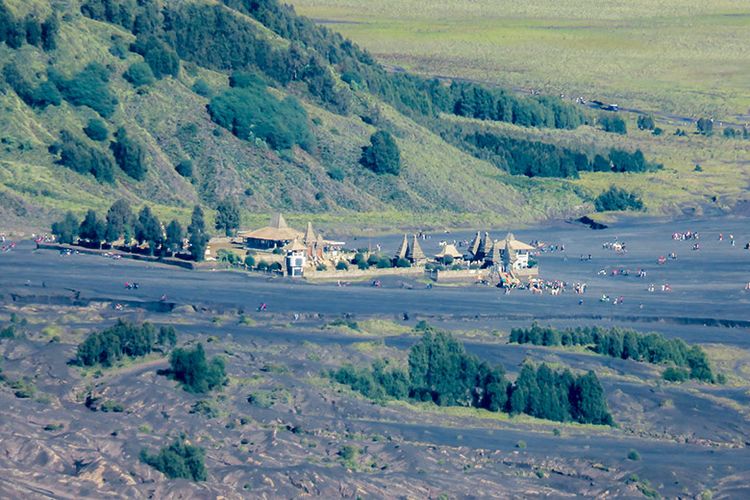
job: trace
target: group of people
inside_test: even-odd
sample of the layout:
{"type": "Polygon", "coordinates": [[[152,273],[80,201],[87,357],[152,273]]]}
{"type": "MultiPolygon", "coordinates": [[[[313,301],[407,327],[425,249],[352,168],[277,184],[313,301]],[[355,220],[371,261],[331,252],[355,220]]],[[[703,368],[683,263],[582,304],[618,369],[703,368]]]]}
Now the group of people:
{"type": "Polygon", "coordinates": [[[601,245],[603,249],[612,250],[618,253],[626,253],[627,251],[626,242],[621,242],[616,239],[610,242],[605,242],[601,245]]]}

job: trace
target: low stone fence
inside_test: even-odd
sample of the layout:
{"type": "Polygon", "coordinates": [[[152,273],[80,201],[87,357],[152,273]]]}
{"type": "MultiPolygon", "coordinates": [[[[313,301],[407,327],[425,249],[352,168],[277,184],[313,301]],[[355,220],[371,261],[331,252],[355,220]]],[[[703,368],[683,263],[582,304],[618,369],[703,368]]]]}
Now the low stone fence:
{"type": "Polygon", "coordinates": [[[437,282],[456,281],[478,281],[487,279],[489,275],[489,269],[463,269],[461,270],[436,270],[426,273],[429,277],[437,282]]]}
{"type": "Polygon", "coordinates": [[[135,260],[165,264],[190,269],[196,268],[196,263],[179,259],[165,257],[151,256],[124,252],[114,249],[102,250],[104,249],[95,249],[74,245],[51,243],[37,243],[37,249],[46,249],[59,251],[64,250],[68,250],[84,254],[99,255],[103,255],[107,253],[113,255],[117,255],[121,257],[135,260]]]}
{"type": "Polygon", "coordinates": [[[422,277],[425,273],[424,267],[411,267],[409,268],[373,268],[362,270],[357,268],[346,270],[329,270],[323,271],[305,270],[304,277],[310,279],[325,279],[323,280],[334,279],[341,280],[363,278],[374,278],[384,276],[411,276],[422,277]]]}

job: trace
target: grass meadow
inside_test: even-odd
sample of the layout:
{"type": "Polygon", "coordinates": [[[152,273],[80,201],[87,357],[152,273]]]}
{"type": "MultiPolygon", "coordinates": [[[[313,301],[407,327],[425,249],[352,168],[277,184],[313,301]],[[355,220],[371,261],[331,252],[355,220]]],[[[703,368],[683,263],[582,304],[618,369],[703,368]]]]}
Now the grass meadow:
{"type": "Polygon", "coordinates": [[[691,117],[709,116],[740,123],[750,119],[750,51],[750,7],[745,0],[633,0],[626,2],[607,0],[533,0],[529,2],[502,0],[476,0],[470,1],[383,0],[376,2],[357,0],[290,0],[301,14],[324,22],[368,49],[386,64],[422,73],[467,78],[519,88],[604,100],[650,111],[659,111],[691,117]]]}

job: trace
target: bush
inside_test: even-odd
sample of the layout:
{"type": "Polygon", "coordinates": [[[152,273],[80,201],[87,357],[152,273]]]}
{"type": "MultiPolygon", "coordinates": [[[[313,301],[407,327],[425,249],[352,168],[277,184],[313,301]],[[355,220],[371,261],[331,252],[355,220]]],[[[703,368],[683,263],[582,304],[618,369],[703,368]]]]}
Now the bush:
{"type": "Polygon", "coordinates": [[[249,268],[253,268],[255,265],[255,259],[253,255],[247,255],[244,260],[244,264],[249,268]]]}
{"type": "Polygon", "coordinates": [[[109,144],[118,165],[127,175],[136,180],[144,180],[147,170],[145,150],[139,142],[128,137],[126,129],[122,126],[115,134],[115,142],[109,144]]]}
{"type": "Polygon", "coordinates": [[[684,369],[673,367],[669,367],[663,372],[662,377],[663,379],[670,382],[682,382],[686,381],[689,377],[689,372],[684,369]]]}
{"type": "Polygon", "coordinates": [[[344,261],[339,261],[336,265],[336,270],[340,270],[345,271],[349,269],[349,268],[348,264],[344,261]]]}
{"type": "Polygon", "coordinates": [[[168,45],[165,42],[154,36],[141,36],[139,35],[132,47],[131,50],[143,56],[146,63],[147,63],[156,79],[161,79],[167,76],[178,77],[180,65],[180,60],[176,52],[168,45]]]}
{"type": "Polygon", "coordinates": [[[344,171],[340,168],[337,167],[332,169],[327,173],[332,180],[340,182],[344,180],[345,179],[345,175],[344,171]]]}
{"type": "Polygon", "coordinates": [[[634,449],[630,449],[627,455],[627,459],[633,461],[639,461],[641,457],[639,453],[634,449]]]}
{"type": "Polygon", "coordinates": [[[191,178],[193,175],[193,162],[188,159],[184,159],[179,162],[175,168],[178,174],[186,178],[191,178]]]}
{"type": "Polygon", "coordinates": [[[52,82],[48,81],[43,82],[34,88],[31,83],[27,82],[15,64],[9,64],[3,70],[3,75],[7,83],[26,104],[35,108],[45,108],[50,105],[56,106],[61,104],[62,97],[56,86],[52,82]]]}
{"type": "Polygon", "coordinates": [[[105,141],[108,137],[109,133],[105,123],[102,120],[94,118],[89,120],[85,128],[83,129],[85,134],[92,140],[99,142],[105,141]]]}
{"type": "Polygon", "coordinates": [[[400,173],[401,161],[399,148],[390,133],[381,130],[374,133],[370,139],[370,145],[363,147],[360,163],[377,174],[388,174],[397,175],[400,173]]]}
{"type": "Polygon", "coordinates": [[[607,113],[600,116],[599,123],[604,131],[609,132],[615,133],[623,135],[627,134],[627,129],[625,121],[620,117],[616,115],[607,113]]]}
{"type": "Polygon", "coordinates": [[[400,259],[397,259],[395,267],[400,268],[407,268],[411,267],[411,264],[409,260],[402,258],[398,258],[400,259]]]}
{"type": "Polygon", "coordinates": [[[633,210],[638,211],[643,210],[644,206],[642,200],[634,194],[622,189],[612,186],[606,191],[602,193],[595,199],[594,204],[597,212],[633,210]]]}
{"type": "Polygon", "coordinates": [[[212,99],[207,108],[212,120],[241,139],[251,141],[261,139],[275,150],[289,149],[295,144],[310,152],[314,145],[314,139],[309,127],[307,114],[297,99],[290,96],[281,101],[271,94],[259,83],[249,84],[245,87],[235,87],[224,91],[212,99]]]}
{"type": "Polygon", "coordinates": [[[654,120],[652,115],[639,115],[637,121],[637,127],[641,130],[655,130],[655,125],[654,120]]]}
{"type": "Polygon", "coordinates": [[[213,91],[209,85],[205,80],[201,79],[197,79],[192,86],[192,90],[198,95],[202,97],[208,98],[212,96],[213,91]]]}
{"type": "Polygon", "coordinates": [[[192,349],[175,349],[170,356],[170,376],[181,384],[186,391],[194,393],[205,393],[222,386],[226,383],[225,367],[223,359],[219,357],[215,357],[208,361],[201,343],[192,349]]]}
{"type": "Polygon", "coordinates": [[[78,140],[74,135],[67,131],[61,131],[61,142],[55,144],[51,147],[50,152],[57,150],[61,156],[56,162],[81,174],[92,174],[98,181],[110,183],[114,182],[114,165],[110,157],[105,153],[78,140]]]}
{"type": "Polygon", "coordinates": [[[182,436],[168,446],[161,448],[157,454],[151,454],[145,449],[141,450],[140,457],[141,461],[153,467],[163,473],[170,479],[184,478],[196,481],[204,481],[207,477],[204,461],[204,450],[199,447],[187,444],[182,436]]]}
{"type": "Polygon", "coordinates": [[[156,79],[150,66],[144,62],[136,62],[129,67],[123,75],[124,79],[129,82],[135,87],[138,87],[152,84],[156,79]]]}
{"type": "Polygon", "coordinates": [[[73,77],[68,79],[55,70],[50,71],[50,79],[56,86],[66,101],[75,106],[88,106],[105,118],[109,118],[114,114],[118,100],[109,90],[109,71],[99,63],[91,63],[82,71],[73,77]]]}

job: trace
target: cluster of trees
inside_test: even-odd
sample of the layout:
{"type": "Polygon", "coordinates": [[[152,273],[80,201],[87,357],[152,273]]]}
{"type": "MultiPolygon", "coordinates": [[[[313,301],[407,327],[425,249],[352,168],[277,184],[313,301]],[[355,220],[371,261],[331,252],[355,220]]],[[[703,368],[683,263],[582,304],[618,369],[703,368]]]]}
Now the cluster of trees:
{"type": "Polygon", "coordinates": [[[630,329],[591,327],[578,327],[574,329],[559,330],[552,327],[543,327],[535,323],[529,328],[515,328],[511,330],[509,341],[513,343],[528,343],[547,346],[586,346],[595,352],[607,356],[659,364],[671,364],[670,376],[682,376],[707,382],[715,382],[719,379],[713,372],[705,352],[698,346],[690,346],[680,339],[668,339],[659,333],[642,334],[630,329]]]}
{"type": "Polygon", "coordinates": [[[185,237],[188,238],[190,256],[197,261],[203,261],[206,247],[210,238],[206,231],[203,211],[198,205],[194,208],[190,224],[186,232],[177,220],[173,220],[164,228],[158,218],[151,210],[149,206],[144,206],[136,217],[127,200],[121,199],[113,203],[104,218],[100,218],[94,210],[89,210],[80,225],[73,212],[67,212],[63,219],[52,224],[51,231],[59,243],[72,244],[83,239],[90,244],[100,247],[103,242],[111,244],[121,239],[127,248],[134,238],[140,245],[147,244],[151,255],[159,254],[173,256],[183,250],[185,237]]]}
{"type": "Polygon", "coordinates": [[[750,138],[750,130],[746,127],[742,127],[741,129],[737,128],[729,127],[725,127],[723,131],[724,138],[741,138],[746,140],[750,138]]]}
{"type": "Polygon", "coordinates": [[[134,358],[144,356],[152,352],[157,346],[172,347],[176,344],[177,334],[173,327],[161,327],[157,330],[152,324],[146,322],[139,325],[120,320],[113,326],[101,331],[90,334],[77,348],[76,361],[80,366],[92,366],[100,364],[108,368],[124,357],[134,358]]]}
{"type": "Polygon", "coordinates": [[[265,83],[258,77],[249,73],[234,74],[230,80],[231,88],[225,90],[210,100],[208,111],[214,122],[230,131],[240,139],[251,141],[259,138],[276,150],[289,149],[295,144],[309,151],[313,150],[315,141],[310,129],[307,113],[296,98],[291,95],[280,101],[268,91],[265,83]]]}
{"type": "Polygon", "coordinates": [[[170,356],[170,368],[168,375],[175,380],[181,383],[185,390],[192,393],[205,393],[225,385],[227,380],[225,370],[225,364],[223,359],[217,356],[207,361],[203,346],[199,343],[193,348],[175,349],[170,356]]]}
{"type": "Polygon", "coordinates": [[[401,161],[400,152],[397,143],[388,131],[379,130],[370,136],[370,144],[362,148],[361,164],[372,171],[377,174],[388,174],[397,175],[400,173],[401,161]]]}
{"type": "Polygon", "coordinates": [[[205,467],[205,451],[201,448],[187,443],[183,435],[168,446],[161,448],[158,453],[152,454],[145,449],[141,449],[140,456],[141,461],[165,474],[170,479],[184,478],[195,481],[203,481],[207,479],[207,473],[205,467]]]}
{"type": "Polygon", "coordinates": [[[644,209],[643,201],[636,194],[623,189],[618,188],[612,185],[609,189],[601,193],[594,201],[595,208],[597,212],[612,211],[621,211],[630,210],[639,211],[644,209]]]}
{"type": "Polygon", "coordinates": [[[54,11],[50,17],[42,21],[37,15],[32,13],[21,19],[15,17],[4,1],[0,1],[0,42],[4,42],[13,49],[17,49],[26,44],[35,46],[47,51],[54,50],[57,46],[60,25],[57,15],[54,11]]]}
{"type": "Polygon", "coordinates": [[[225,233],[226,236],[231,236],[240,226],[241,219],[240,216],[240,210],[237,202],[232,199],[226,199],[221,201],[217,207],[217,213],[215,221],[215,228],[225,233]]]}
{"type": "Polygon", "coordinates": [[[110,148],[117,164],[126,174],[135,180],[139,181],[144,179],[148,169],[146,161],[145,148],[136,140],[128,136],[127,130],[123,127],[120,127],[115,134],[115,141],[110,143],[110,148]]]}
{"type": "Polygon", "coordinates": [[[337,382],[347,385],[371,398],[378,399],[386,397],[427,401],[443,406],[466,406],[516,414],[523,413],[545,419],[609,425],[613,424],[600,383],[593,371],[577,377],[568,370],[558,372],[543,364],[537,367],[526,362],[515,382],[506,381],[503,366],[491,366],[465,351],[464,346],[448,333],[434,330],[428,326],[420,325],[424,333],[420,341],[411,348],[408,359],[408,371],[383,361],[376,361],[370,369],[358,369],[348,365],[330,373],[337,382]]]}
{"type": "MultiPolygon", "coordinates": [[[[371,253],[366,258],[364,250],[357,252],[352,259],[351,263],[361,270],[366,270],[372,267],[382,269],[395,267],[406,268],[411,266],[411,263],[405,259],[394,259],[386,255],[375,253],[371,253]]],[[[337,268],[345,269],[349,266],[344,262],[344,266],[339,266],[337,263],[337,268]]]]}
{"type": "Polygon", "coordinates": [[[180,66],[180,60],[175,50],[162,40],[152,35],[148,35],[140,34],[130,49],[136,53],[142,55],[150,70],[152,76],[157,79],[161,79],[167,76],[178,77],[180,66]]]}
{"type": "Polygon", "coordinates": [[[634,152],[630,152],[613,148],[607,153],[594,155],[593,159],[584,153],[548,143],[523,139],[486,132],[463,133],[461,128],[455,128],[451,131],[444,131],[443,137],[461,147],[477,157],[490,160],[498,167],[514,175],[524,175],[530,177],[578,177],[579,173],[584,171],[605,172],[644,172],[661,168],[661,165],[649,163],[639,149],[634,152]]]}

